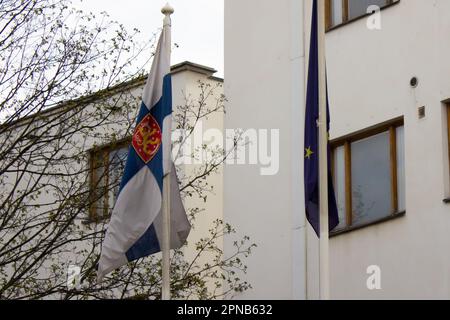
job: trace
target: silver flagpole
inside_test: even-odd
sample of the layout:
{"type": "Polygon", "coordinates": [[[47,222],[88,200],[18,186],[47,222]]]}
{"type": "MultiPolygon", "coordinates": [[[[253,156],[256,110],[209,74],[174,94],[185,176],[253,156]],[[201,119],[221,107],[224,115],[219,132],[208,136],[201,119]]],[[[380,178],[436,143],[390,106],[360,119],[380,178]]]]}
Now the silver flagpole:
{"type": "MultiPolygon", "coordinates": [[[[167,173],[163,180],[163,212],[162,245],[162,293],[161,300],[171,300],[170,285],[170,214],[171,210],[170,205],[170,183],[171,185],[170,173],[167,173]]],[[[164,28],[171,28],[171,21],[170,16],[175,10],[168,4],[166,4],[161,11],[165,16],[164,21],[164,28]]],[[[171,43],[171,39],[167,39],[168,42],[171,43]]],[[[170,38],[170,31],[169,36],[170,38]]]]}
{"type": "Polygon", "coordinates": [[[170,285],[170,182],[171,184],[170,174],[168,174],[164,177],[163,184],[163,230],[162,253],[162,300],[171,300],[170,285]]]}
{"type": "Polygon", "coordinates": [[[319,173],[320,230],[319,251],[319,260],[320,270],[319,274],[320,290],[320,300],[330,300],[330,285],[329,262],[329,232],[328,209],[328,169],[327,148],[328,144],[326,96],[326,81],[325,58],[325,0],[318,0],[318,39],[319,83],[319,173]]]}

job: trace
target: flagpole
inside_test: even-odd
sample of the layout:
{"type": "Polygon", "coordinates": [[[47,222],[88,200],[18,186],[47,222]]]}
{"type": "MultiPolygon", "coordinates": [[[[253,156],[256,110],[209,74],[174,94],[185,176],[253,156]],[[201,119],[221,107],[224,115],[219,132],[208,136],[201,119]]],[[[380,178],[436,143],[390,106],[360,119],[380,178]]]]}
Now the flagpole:
{"type": "MultiPolygon", "coordinates": [[[[171,300],[170,273],[170,215],[171,211],[170,204],[170,195],[171,185],[170,173],[168,173],[164,176],[163,183],[163,207],[162,218],[163,222],[162,235],[162,290],[161,300],[171,300]]],[[[168,3],[160,11],[165,15],[164,21],[163,28],[171,28],[171,22],[170,15],[175,11],[168,3]]],[[[168,43],[172,43],[170,39],[167,39],[168,43]]],[[[170,37],[170,31],[169,34],[170,37]]]]}
{"type": "Polygon", "coordinates": [[[329,262],[329,232],[328,209],[328,147],[327,112],[326,78],[325,61],[325,0],[317,0],[318,4],[317,8],[318,12],[318,36],[319,94],[319,124],[318,128],[319,132],[319,191],[320,229],[319,252],[319,266],[320,300],[330,300],[330,285],[329,262]]]}
{"type": "Polygon", "coordinates": [[[162,253],[162,300],[171,300],[170,285],[170,182],[171,184],[170,174],[168,174],[164,177],[163,184],[163,230],[162,253]]]}

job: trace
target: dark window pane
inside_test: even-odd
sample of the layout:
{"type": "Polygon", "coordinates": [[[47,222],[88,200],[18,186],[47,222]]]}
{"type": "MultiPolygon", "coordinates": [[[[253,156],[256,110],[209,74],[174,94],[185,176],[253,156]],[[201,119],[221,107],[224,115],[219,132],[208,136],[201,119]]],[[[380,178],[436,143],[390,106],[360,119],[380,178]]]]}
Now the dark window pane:
{"type": "Polygon", "coordinates": [[[109,159],[109,187],[110,193],[109,191],[108,202],[109,209],[113,209],[119,190],[121,180],[125,166],[128,153],[128,146],[110,152],[109,159]]]}
{"type": "Polygon", "coordinates": [[[369,6],[374,5],[379,6],[380,8],[388,4],[388,0],[349,0],[349,19],[357,18],[358,17],[366,14],[369,6]]]}
{"type": "Polygon", "coordinates": [[[104,205],[105,200],[106,184],[105,185],[106,179],[106,175],[104,161],[104,152],[99,152],[94,155],[94,162],[93,175],[94,179],[92,182],[93,191],[92,195],[94,200],[93,209],[94,218],[100,218],[104,216],[105,204],[104,205]]]}
{"type": "Polygon", "coordinates": [[[390,169],[390,147],[389,132],[385,132],[369,138],[352,143],[352,193],[353,225],[359,225],[369,223],[391,214],[391,192],[390,169]]]}

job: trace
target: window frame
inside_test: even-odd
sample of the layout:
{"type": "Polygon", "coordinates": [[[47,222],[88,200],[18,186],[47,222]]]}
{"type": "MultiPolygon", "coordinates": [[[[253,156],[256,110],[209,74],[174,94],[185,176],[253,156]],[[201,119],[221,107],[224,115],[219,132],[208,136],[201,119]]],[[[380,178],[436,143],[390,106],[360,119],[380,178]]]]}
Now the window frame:
{"type": "MultiPolygon", "coordinates": [[[[446,106],[446,111],[447,117],[446,115],[447,121],[447,141],[448,155],[448,159],[449,181],[450,179],[450,103],[447,103],[446,106]]],[[[444,203],[450,203],[450,195],[448,195],[448,196],[445,200],[444,198],[444,203]]]]}
{"type": "Polygon", "coordinates": [[[346,210],[345,215],[346,223],[345,227],[331,233],[332,237],[338,235],[363,228],[400,217],[405,215],[406,211],[399,211],[398,184],[398,176],[397,167],[398,163],[397,150],[397,128],[404,126],[404,117],[399,117],[362,130],[330,141],[331,155],[330,153],[331,163],[333,184],[336,185],[335,164],[334,166],[336,148],[340,147],[344,147],[345,178],[345,204],[346,210]],[[384,217],[370,222],[357,225],[353,225],[353,208],[352,175],[352,170],[351,143],[359,141],[385,132],[389,132],[390,164],[391,196],[391,212],[384,217]]]}
{"type": "MultiPolygon", "coordinates": [[[[342,0],[342,22],[336,25],[332,25],[332,5],[331,0],[325,0],[325,27],[326,31],[330,31],[358,20],[371,15],[371,13],[366,13],[356,17],[349,19],[349,0],[342,0]]],[[[387,4],[379,8],[382,10],[397,4],[401,1],[399,0],[387,0],[387,4]]]]}
{"type": "Polygon", "coordinates": [[[107,190],[109,183],[109,159],[110,153],[117,150],[131,145],[131,136],[123,139],[116,141],[88,150],[89,158],[89,203],[88,222],[99,222],[108,218],[109,218],[109,190],[107,190]],[[99,187],[98,185],[100,181],[96,175],[96,169],[99,168],[98,163],[100,163],[104,166],[106,175],[102,178],[106,179],[105,184],[102,188],[104,189],[102,192],[102,199],[97,197],[96,191],[99,187]],[[96,208],[97,202],[103,200],[103,217],[98,217],[96,208]],[[98,159],[102,159],[99,162],[98,159]]]}

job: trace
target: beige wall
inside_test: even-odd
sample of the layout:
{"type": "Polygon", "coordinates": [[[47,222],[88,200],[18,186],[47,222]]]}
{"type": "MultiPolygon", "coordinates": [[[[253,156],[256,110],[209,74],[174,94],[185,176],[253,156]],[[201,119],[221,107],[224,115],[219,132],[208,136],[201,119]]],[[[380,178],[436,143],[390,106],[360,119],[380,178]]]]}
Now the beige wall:
{"type": "MultiPolygon", "coordinates": [[[[301,173],[303,166],[302,129],[304,89],[303,76],[304,59],[302,15],[303,3],[297,0],[283,0],[279,1],[263,0],[226,0],[225,5],[225,94],[229,100],[225,120],[225,128],[260,129],[279,129],[280,171],[274,176],[262,176],[257,166],[244,165],[236,166],[226,166],[224,170],[224,218],[238,229],[240,235],[248,235],[258,246],[246,261],[249,270],[244,277],[254,288],[237,297],[245,299],[305,299],[305,227],[301,173]]],[[[234,238],[225,240],[225,253],[231,252],[234,238]]]]}
{"type": "MultiPolygon", "coordinates": [[[[223,166],[220,166],[219,172],[211,174],[207,179],[210,186],[213,186],[213,191],[208,194],[207,202],[195,196],[184,199],[185,207],[197,207],[203,210],[197,217],[188,239],[188,245],[185,251],[185,256],[189,259],[194,257],[197,253],[195,247],[195,243],[209,234],[208,231],[212,228],[214,220],[223,219],[223,166]]],[[[186,97],[190,98],[194,103],[198,100],[201,93],[198,81],[206,84],[210,84],[214,88],[214,95],[208,98],[207,103],[210,107],[214,106],[216,101],[223,93],[222,80],[213,78],[194,72],[188,71],[177,73],[173,76],[173,91],[176,95],[174,98],[174,106],[184,103],[186,97]]],[[[223,132],[224,112],[217,112],[202,120],[201,125],[197,127],[201,134],[210,129],[216,129],[223,132]]],[[[201,164],[187,164],[179,166],[181,173],[188,176],[194,175],[196,170],[200,168],[201,164]]],[[[205,254],[199,261],[199,263],[205,263],[215,257],[213,254],[205,254]]],[[[219,239],[216,243],[219,248],[223,250],[223,239],[219,239]]],[[[193,153],[195,146],[193,142],[192,147],[193,153]]],[[[216,144],[212,141],[211,147],[216,144]]],[[[210,284],[212,289],[213,283],[210,284]]]]}
{"type": "MultiPolygon", "coordinates": [[[[368,31],[365,18],[329,32],[326,37],[328,80],[332,122],[331,138],[336,138],[403,115],[405,122],[406,184],[406,216],[398,219],[333,238],[330,245],[331,293],[334,299],[450,298],[450,207],[441,201],[450,195],[446,126],[443,100],[450,99],[450,41],[450,2],[446,0],[427,1],[407,0],[384,10],[381,14],[382,30],[368,31]],[[369,291],[366,286],[366,268],[371,265],[381,266],[381,291],[369,291]],[[426,105],[426,118],[419,121],[416,109],[426,105]],[[412,76],[419,77],[419,86],[414,90],[408,85],[412,76]]],[[[304,239],[293,236],[297,230],[302,230],[303,200],[302,174],[298,168],[303,166],[303,117],[304,99],[302,78],[304,74],[302,52],[304,24],[307,44],[309,39],[310,1],[298,1],[229,1],[225,5],[225,92],[230,101],[225,121],[226,126],[266,128],[271,127],[281,128],[280,173],[274,177],[264,179],[248,168],[225,168],[225,194],[224,215],[258,243],[259,247],[249,260],[248,278],[255,289],[241,296],[245,298],[303,298],[291,293],[306,290],[308,299],[318,299],[318,267],[317,240],[308,225],[307,258],[301,255],[304,239]],[[303,275],[306,268],[306,282],[296,281],[295,275],[303,275]]]]}
{"type": "MultiPolygon", "coordinates": [[[[450,2],[444,0],[434,1],[408,0],[381,11],[381,31],[371,31],[366,28],[366,18],[327,33],[327,60],[332,122],[332,139],[404,115],[405,126],[406,186],[406,217],[333,238],[330,245],[332,275],[331,284],[333,298],[391,299],[396,298],[450,298],[450,254],[448,248],[450,241],[450,207],[441,201],[449,195],[448,184],[449,180],[443,100],[450,98],[449,58],[450,44],[447,40],[450,29],[450,2]],[[369,291],[366,286],[366,268],[371,265],[379,265],[382,273],[382,290],[369,291]],[[419,121],[417,108],[421,106],[426,106],[426,118],[419,121]],[[415,89],[410,88],[409,81],[413,76],[419,77],[419,86],[415,89]]],[[[309,288],[312,297],[317,297],[317,287],[313,285],[309,288]]],[[[313,254],[307,270],[315,270],[313,254]]],[[[309,276],[316,278],[313,271],[309,276]]]]}

